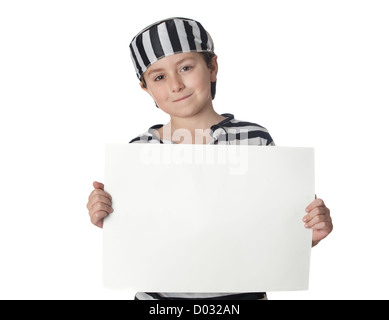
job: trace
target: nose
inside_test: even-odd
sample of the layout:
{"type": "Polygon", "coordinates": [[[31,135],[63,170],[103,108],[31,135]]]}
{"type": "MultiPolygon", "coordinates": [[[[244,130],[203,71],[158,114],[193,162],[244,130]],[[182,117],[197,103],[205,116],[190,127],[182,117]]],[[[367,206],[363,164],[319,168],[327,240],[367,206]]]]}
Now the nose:
{"type": "Polygon", "coordinates": [[[185,86],[180,76],[178,75],[174,75],[169,77],[169,85],[172,92],[179,92],[185,88],[185,86]]]}

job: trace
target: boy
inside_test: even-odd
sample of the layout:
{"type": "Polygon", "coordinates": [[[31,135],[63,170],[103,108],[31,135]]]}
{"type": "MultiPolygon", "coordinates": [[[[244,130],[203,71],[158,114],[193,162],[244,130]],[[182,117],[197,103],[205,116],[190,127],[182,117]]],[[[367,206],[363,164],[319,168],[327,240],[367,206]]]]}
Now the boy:
{"type": "MultiPolygon", "coordinates": [[[[266,129],[254,123],[236,120],[232,114],[219,114],[214,110],[212,102],[216,92],[216,81],[218,69],[217,57],[214,53],[213,41],[201,24],[194,20],[182,18],[173,18],[157,22],[143,30],[134,38],[130,45],[131,55],[141,87],[152,97],[158,108],[170,115],[170,122],[165,125],[155,125],[146,132],[131,140],[130,143],[171,143],[210,144],[231,144],[274,145],[272,138],[266,129]]],[[[306,209],[307,214],[302,218],[305,227],[313,229],[312,247],[314,246],[331,232],[333,228],[329,210],[321,199],[315,199],[306,209]]],[[[137,293],[134,299],[266,299],[266,293],[137,293]]],[[[104,217],[113,212],[111,205],[111,196],[104,191],[104,185],[98,182],[93,182],[94,189],[90,194],[87,206],[92,223],[102,228],[104,217]]]]}

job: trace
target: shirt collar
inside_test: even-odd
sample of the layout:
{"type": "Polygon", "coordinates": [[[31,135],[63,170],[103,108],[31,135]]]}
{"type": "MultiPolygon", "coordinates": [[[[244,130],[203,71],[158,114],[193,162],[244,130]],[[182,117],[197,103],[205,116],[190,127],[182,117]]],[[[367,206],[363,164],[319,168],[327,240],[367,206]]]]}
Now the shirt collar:
{"type": "MultiPolygon", "coordinates": [[[[219,137],[220,133],[226,131],[224,130],[221,131],[217,129],[222,129],[224,125],[228,123],[232,120],[234,119],[234,115],[229,113],[224,113],[220,115],[225,117],[227,118],[218,123],[210,127],[211,132],[210,133],[215,140],[219,137]]],[[[164,125],[162,124],[157,124],[149,128],[148,132],[154,136],[152,137],[154,137],[160,141],[162,140],[156,135],[155,136],[155,131],[162,127],[164,125]]],[[[172,143],[174,142],[163,140],[161,141],[166,142],[168,142],[172,143]]]]}

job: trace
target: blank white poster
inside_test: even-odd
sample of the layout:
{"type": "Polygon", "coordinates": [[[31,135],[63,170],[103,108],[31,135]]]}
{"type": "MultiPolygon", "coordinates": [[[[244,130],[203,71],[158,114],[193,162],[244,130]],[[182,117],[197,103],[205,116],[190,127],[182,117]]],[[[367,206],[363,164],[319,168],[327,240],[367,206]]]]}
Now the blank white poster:
{"type": "Polygon", "coordinates": [[[308,289],[312,231],[304,228],[302,221],[306,207],[314,198],[314,148],[205,145],[133,144],[106,144],[105,190],[112,195],[114,212],[104,220],[103,263],[103,278],[105,286],[111,288],[129,288],[136,291],[151,292],[258,292],[308,289]]]}

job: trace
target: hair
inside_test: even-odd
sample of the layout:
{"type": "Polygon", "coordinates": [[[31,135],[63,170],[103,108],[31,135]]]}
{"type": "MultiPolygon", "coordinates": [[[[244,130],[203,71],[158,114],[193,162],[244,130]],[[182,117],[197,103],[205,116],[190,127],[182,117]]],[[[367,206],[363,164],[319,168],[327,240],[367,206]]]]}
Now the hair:
{"type": "MultiPolygon", "coordinates": [[[[212,64],[212,59],[215,55],[215,53],[211,52],[199,52],[197,53],[201,54],[208,68],[211,68],[212,64]]],[[[211,89],[212,101],[215,97],[216,93],[216,80],[215,82],[211,82],[210,87],[211,85],[211,89]]],[[[141,82],[143,87],[147,89],[147,85],[143,75],[141,77],[141,82]]]]}

